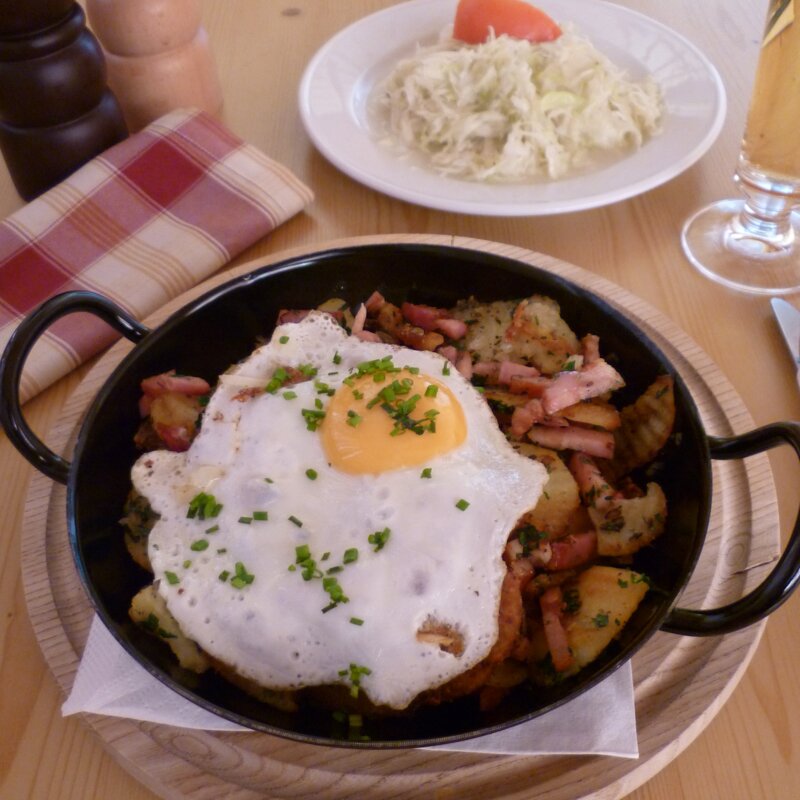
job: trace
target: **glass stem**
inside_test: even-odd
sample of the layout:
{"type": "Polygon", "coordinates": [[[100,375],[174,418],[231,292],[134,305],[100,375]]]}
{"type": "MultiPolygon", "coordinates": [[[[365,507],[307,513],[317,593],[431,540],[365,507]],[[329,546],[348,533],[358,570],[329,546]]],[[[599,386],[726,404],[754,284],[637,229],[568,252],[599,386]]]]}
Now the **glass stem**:
{"type": "Polygon", "coordinates": [[[732,225],[734,238],[740,241],[746,238],[758,240],[764,246],[780,250],[791,247],[795,238],[791,217],[793,207],[798,201],[797,186],[774,178],[754,169],[744,158],[740,158],[735,180],[744,197],[744,207],[732,225]]]}

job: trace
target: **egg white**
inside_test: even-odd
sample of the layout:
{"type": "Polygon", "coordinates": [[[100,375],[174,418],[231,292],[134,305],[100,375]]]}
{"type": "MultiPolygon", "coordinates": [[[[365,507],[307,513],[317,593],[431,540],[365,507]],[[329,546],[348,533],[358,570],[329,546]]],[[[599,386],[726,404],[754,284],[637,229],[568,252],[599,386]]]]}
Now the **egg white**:
{"type": "Polygon", "coordinates": [[[364,666],[359,686],[374,703],[404,709],[419,693],[443,684],[484,659],[497,638],[500,591],[505,571],[502,554],[508,535],[521,515],[536,504],[546,479],[544,466],[513,451],[477,390],[437,354],[364,341],[349,336],[329,315],[314,312],[301,322],[278,325],[270,341],[222,376],[208,404],[199,434],[186,453],[158,451],[141,456],[131,472],[134,485],[160,516],[149,537],[148,552],[160,592],[184,633],[208,653],[263,686],[276,689],[351,682],[350,665],[364,666]],[[329,395],[319,393],[318,380],[335,390],[359,363],[389,355],[397,367],[412,366],[446,384],[460,402],[467,421],[467,437],[459,447],[426,463],[432,477],[424,478],[418,466],[365,475],[346,474],[329,465],[317,431],[310,431],[300,410],[326,404],[329,395]],[[348,600],[322,613],[331,600],[319,576],[304,580],[295,556],[304,544],[322,572],[341,565],[335,577],[348,600]],[[463,635],[464,652],[457,656],[416,638],[426,619],[445,624],[463,635]],[[318,370],[316,378],[284,388],[298,395],[259,393],[277,368],[310,364],[318,370]],[[188,503],[200,492],[210,493],[223,508],[211,519],[187,518],[188,503]],[[382,550],[367,542],[369,535],[388,528],[391,534],[382,550]],[[238,562],[253,581],[238,587],[231,583],[238,562]],[[344,551],[358,549],[357,561],[343,564],[344,551]],[[267,511],[268,520],[252,520],[254,511],[267,511]],[[207,542],[204,550],[192,550],[195,542],[207,542]]]}

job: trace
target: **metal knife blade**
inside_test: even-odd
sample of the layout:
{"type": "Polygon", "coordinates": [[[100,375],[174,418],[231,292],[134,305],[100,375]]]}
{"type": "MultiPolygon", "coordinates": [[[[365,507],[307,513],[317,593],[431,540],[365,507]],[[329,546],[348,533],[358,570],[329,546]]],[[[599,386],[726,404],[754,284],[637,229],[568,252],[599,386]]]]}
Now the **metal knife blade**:
{"type": "Polygon", "coordinates": [[[779,298],[772,298],[771,304],[784,339],[798,369],[798,384],[800,387],[800,311],[788,302],[779,298]]]}

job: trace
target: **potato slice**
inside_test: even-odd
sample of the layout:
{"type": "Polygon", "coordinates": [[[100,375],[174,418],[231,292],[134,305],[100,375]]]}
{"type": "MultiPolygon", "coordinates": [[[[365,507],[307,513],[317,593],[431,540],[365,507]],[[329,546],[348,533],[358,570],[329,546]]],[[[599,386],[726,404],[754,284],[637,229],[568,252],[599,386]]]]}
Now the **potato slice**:
{"type": "Polygon", "coordinates": [[[577,668],[582,668],[594,660],[622,630],[647,592],[648,586],[643,575],[628,569],[595,565],[581,573],[574,584],[580,605],[576,613],[565,618],[565,627],[569,644],[577,668]]]}
{"type": "Polygon", "coordinates": [[[543,493],[534,509],[523,516],[522,522],[533,526],[539,531],[546,533],[548,538],[558,538],[565,533],[571,518],[580,505],[580,497],[577,483],[557,452],[531,443],[515,442],[511,445],[523,455],[540,461],[547,469],[548,479],[543,489],[543,493]]]}
{"type": "Polygon", "coordinates": [[[619,428],[621,424],[620,412],[610,403],[599,400],[590,401],[577,403],[561,410],[559,414],[572,422],[576,422],[585,425],[601,428],[607,431],[613,431],[619,428]]]}
{"type": "Polygon", "coordinates": [[[155,584],[150,584],[141,590],[133,597],[129,611],[130,618],[148,632],[167,643],[182,667],[197,673],[205,672],[211,664],[195,642],[186,637],[182,632],[176,620],[169,611],[163,598],[158,594],[155,584]]]}
{"type": "Polygon", "coordinates": [[[612,484],[633,470],[652,461],[663,447],[671,435],[675,420],[674,380],[670,375],[662,375],[657,378],[633,404],[624,408],[621,412],[621,425],[615,432],[615,446],[613,459],[602,463],[600,468],[612,484]]]}
{"type": "Polygon", "coordinates": [[[664,530],[667,512],[667,502],[663,491],[658,484],[652,482],[647,484],[647,491],[644,496],[613,500],[609,506],[604,506],[602,510],[590,506],[588,511],[597,531],[598,547],[598,554],[602,556],[620,556],[631,555],[654,541],[664,530]]]}

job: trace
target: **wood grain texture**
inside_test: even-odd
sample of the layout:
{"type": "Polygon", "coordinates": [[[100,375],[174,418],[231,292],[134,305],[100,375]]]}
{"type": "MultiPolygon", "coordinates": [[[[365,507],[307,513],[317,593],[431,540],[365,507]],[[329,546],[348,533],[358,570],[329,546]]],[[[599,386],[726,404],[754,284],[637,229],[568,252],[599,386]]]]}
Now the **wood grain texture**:
{"type": "MultiPolygon", "coordinates": [[[[664,767],[700,733],[721,707],[743,674],[763,630],[763,624],[726,637],[694,639],[659,633],[633,658],[640,753],[639,760],[562,757],[517,758],[414,750],[366,752],[307,746],[260,734],[229,734],[192,731],[91,715],[86,719],[118,762],[161,797],[195,799],[210,797],[283,798],[315,794],[333,800],[362,796],[381,798],[419,798],[439,794],[482,800],[535,796],[556,799],[623,796],[664,767]]],[[[708,537],[695,573],[680,602],[684,607],[715,606],[735,599],[760,580],[777,556],[777,505],[768,460],[763,455],[744,462],[714,462],[714,499],[708,537]]],[[[28,492],[22,548],[22,566],[30,617],[45,658],[61,688],[69,692],[93,615],[75,570],[66,540],[65,488],[36,475],[28,492]]],[[[583,270],[547,256],[506,245],[442,236],[382,236],[337,241],[332,246],[401,241],[423,241],[491,252],[541,266],[595,291],[614,304],[664,348],[691,390],[707,429],[723,436],[752,428],[752,420],[735,392],[702,350],[663,316],[629,293],[583,270]]],[[[121,341],[90,371],[66,406],[50,437],[54,447],[65,454],[89,402],[131,344],[121,341]]],[[[193,298],[226,279],[291,254],[287,253],[241,266],[192,290],[146,321],[151,328],[193,298]]]]}
{"type": "MultiPolygon", "coordinates": [[[[496,241],[546,253],[582,267],[621,286],[660,311],[697,342],[733,386],[757,425],[783,419],[800,419],[800,401],[791,364],[766,299],[738,294],[706,281],[686,263],[677,236],[687,215],[699,206],[735,193],[731,178],[741,138],[767,2],[741,0],[616,0],[667,24],[701,48],[719,69],[728,94],[728,114],[720,138],[697,164],[668,183],[641,196],[605,208],[548,218],[486,218],[429,211],[376,194],[341,174],[316,152],[301,127],[295,95],[303,69],[318,47],[345,24],[391,4],[394,0],[202,0],[205,22],[217,60],[224,97],[223,120],[236,133],[293,169],[317,193],[313,206],[244,252],[234,264],[267,257],[287,248],[314,246],[332,239],[367,234],[448,234],[496,241]]],[[[153,800],[154,794],[123,770],[104,750],[96,734],[77,720],[60,718],[61,693],[43,659],[25,609],[20,554],[26,491],[33,472],[0,434],[0,721],[0,797],[12,800],[153,800]]],[[[731,698],[703,733],[678,757],[630,795],[633,800],[797,800],[800,769],[800,595],[795,595],[771,617],[753,660],[731,698]]],[[[786,447],[770,454],[784,542],[797,514],[800,466],[786,447]]],[[[87,372],[84,367],[26,406],[26,415],[36,431],[47,433],[60,416],[66,399],[87,372]]],[[[0,163],[0,217],[23,205],[0,163]]],[[[593,768],[606,769],[604,759],[593,768]]]]}

